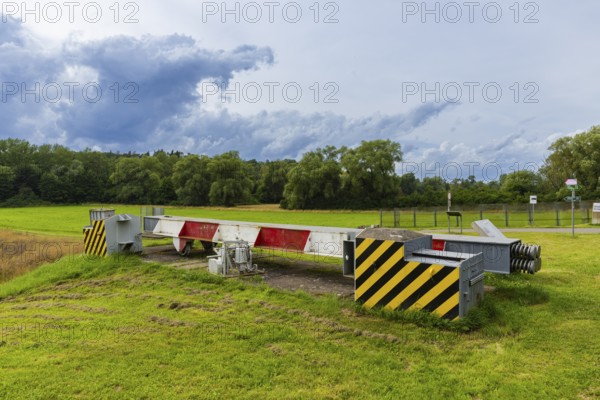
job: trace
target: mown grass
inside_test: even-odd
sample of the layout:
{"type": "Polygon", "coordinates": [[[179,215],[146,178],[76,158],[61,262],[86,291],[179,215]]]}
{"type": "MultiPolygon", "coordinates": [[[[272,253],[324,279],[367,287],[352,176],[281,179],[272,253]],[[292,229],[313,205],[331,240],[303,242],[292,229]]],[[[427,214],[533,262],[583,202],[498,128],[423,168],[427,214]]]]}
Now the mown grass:
{"type": "MultiPolygon", "coordinates": [[[[305,211],[295,211],[283,210],[274,205],[260,205],[231,208],[205,207],[191,207],[165,208],[169,215],[256,222],[322,226],[333,226],[353,228],[380,224],[380,211],[317,210],[305,211]]],[[[18,208],[0,208],[0,229],[5,229],[68,236],[80,236],[84,226],[89,224],[89,208],[115,208],[117,213],[127,213],[140,216],[140,207],[129,205],[80,205],[78,206],[61,206],[18,208]]],[[[417,211],[417,221],[416,228],[434,228],[434,219],[432,211],[417,211]]],[[[536,218],[536,227],[555,227],[553,212],[540,213],[536,218]]],[[[529,227],[527,214],[510,214],[509,227],[529,227]]],[[[400,227],[405,228],[414,228],[412,211],[400,213],[400,227]]],[[[480,219],[479,211],[464,211],[463,226],[468,229],[471,222],[480,219]]],[[[484,213],[484,218],[489,218],[500,228],[505,227],[504,215],[484,213]]],[[[438,212],[437,228],[447,229],[447,218],[444,212],[438,212]]],[[[384,224],[393,223],[393,214],[388,213],[384,215],[384,224]]],[[[568,217],[562,216],[561,226],[570,226],[570,213],[568,217]]],[[[588,224],[581,224],[578,216],[578,226],[591,226],[588,224]]]]}
{"type": "Polygon", "coordinates": [[[364,311],[351,301],[331,296],[314,297],[302,292],[284,292],[270,288],[255,277],[245,281],[224,279],[198,271],[183,271],[144,261],[132,256],[66,258],[0,285],[0,398],[12,399],[85,398],[186,399],[309,399],[316,398],[339,399],[592,399],[600,397],[600,271],[597,235],[583,235],[570,240],[561,234],[525,234],[523,240],[543,245],[544,268],[537,275],[486,276],[486,285],[494,286],[479,309],[464,321],[453,325],[422,313],[364,311]]]}
{"type": "MultiPolygon", "coordinates": [[[[16,231],[23,231],[68,236],[82,236],[82,230],[84,226],[89,225],[89,209],[102,207],[109,208],[115,208],[109,205],[83,205],[81,206],[55,206],[39,207],[17,208],[0,208],[0,229],[6,229],[16,231]]],[[[136,215],[140,214],[140,206],[126,206],[120,205],[116,208],[118,213],[130,213],[136,215]]]]}
{"type": "MultiPolygon", "coordinates": [[[[234,208],[200,207],[167,208],[166,212],[170,215],[175,215],[256,222],[263,222],[326,226],[356,227],[362,225],[371,225],[379,223],[379,211],[288,211],[272,206],[250,206],[234,208]]],[[[140,215],[140,207],[128,205],[80,205],[76,206],[63,206],[16,208],[0,208],[0,229],[5,229],[61,235],[74,236],[80,236],[84,225],[89,225],[89,209],[102,207],[115,209],[117,213],[140,215]]]]}

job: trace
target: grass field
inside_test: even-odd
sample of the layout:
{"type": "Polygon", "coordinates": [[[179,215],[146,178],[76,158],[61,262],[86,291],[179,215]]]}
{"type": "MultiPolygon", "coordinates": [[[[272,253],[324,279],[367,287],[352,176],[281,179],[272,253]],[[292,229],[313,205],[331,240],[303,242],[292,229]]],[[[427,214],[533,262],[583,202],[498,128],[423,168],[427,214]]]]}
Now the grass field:
{"type": "MultiPolygon", "coordinates": [[[[351,227],[375,225],[380,223],[380,211],[289,211],[280,209],[277,205],[261,205],[232,208],[198,207],[180,208],[167,208],[166,212],[170,215],[257,222],[265,222],[306,225],[351,227]]],[[[89,224],[88,212],[90,208],[101,207],[116,209],[116,213],[125,213],[140,215],[140,207],[127,205],[84,205],[80,206],[64,206],[0,209],[0,229],[32,232],[68,236],[80,236],[84,225],[89,224]]],[[[418,211],[416,228],[434,228],[434,219],[431,211],[418,211]]],[[[509,227],[529,227],[526,214],[514,214],[509,217],[509,227]]],[[[402,212],[400,216],[400,226],[404,228],[414,228],[412,212],[402,212]]],[[[465,211],[463,225],[467,229],[471,222],[479,219],[479,211],[465,211]]],[[[504,214],[485,213],[483,218],[489,218],[500,228],[504,227],[504,214]]],[[[447,217],[441,211],[438,215],[438,228],[443,229],[447,228],[447,217]]],[[[393,214],[385,214],[384,219],[384,226],[393,221],[393,214]]],[[[546,217],[546,221],[551,221],[552,212],[540,213],[539,218],[546,217]]],[[[563,216],[561,226],[569,226],[570,216],[563,216]]],[[[557,226],[551,222],[546,223],[541,219],[537,226],[557,226]]],[[[590,226],[590,224],[578,224],[578,226],[590,226]]]]}
{"type": "MultiPolygon", "coordinates": [[[[600,395],[600,252],[597,235],[582,235],[573,239],[557,234],[519,234],[524,241],[543,245],[544,266],[537,275],[486,276],[486,284],[493,286],[481,307],[460,323],[450,323],[419,313],[364,311],[350,300],[329,296],[314,297],[303,292],[285,292],[270,288],[258,276],[244,281],[218,278],[201,271],[183,271],[125,256],[102,259],[71,255],[0,285],[0,399],[107,399],[111,398],[152,399],[599,399],[600,395]]],[[[78,235],[87,218],[87,207],[28,209],[0,214],[3,228],[78,235]]],[[[252,212],[211,210],[213,218],[272,220],[291,223],[309,220],[325,225],[358,226],[357,219],[371,219],[370,213],[357,213],[351,223],[342,219],[343,213],[289,213],[277,211],[252,212]]],[[[118,212],[136,212],[135,208],[119,207],[118,212]]]]}
{"type": "MultiPolygon", "coordinates": [[[[17,231],[24,231],[67,236],[83,236],[82,231],[84,226],[89,224],[89,209],[102,206],[83,205],[85,206],[62,206],[19,208],[0,208],[0,229],[5,229],[17,231]]],[[[119,213],[128,213],[140,215],[140,208],[136,206],[120,206],[116,207],[119,213]]],[[[112,206],[104,206],[109,208],[112,206]]]]}
{"type": "MultiPolygon", "coordinates": [[[[167,208],[166,212],[172,215],[182,215],[192,217],[202,217],[214,219],[222,219],[246,221],[328,226],[355,227],[362,225],[379,224],[379,211],[315,211],[307,212],[282,210],[276,206],[266,206],[262,205],[233,208],[167,208]]],[[[140,216],[140,207],[123,205],[85,205],[81,206],[65,206],[20,208],[12,209],[0,208],[0,229],[5,229],[62,235],[75,236],[81,235],[83,226],[89,224],[88,209],[97,207],[114,208],[119,214],[128,213],[140,216]]]]}

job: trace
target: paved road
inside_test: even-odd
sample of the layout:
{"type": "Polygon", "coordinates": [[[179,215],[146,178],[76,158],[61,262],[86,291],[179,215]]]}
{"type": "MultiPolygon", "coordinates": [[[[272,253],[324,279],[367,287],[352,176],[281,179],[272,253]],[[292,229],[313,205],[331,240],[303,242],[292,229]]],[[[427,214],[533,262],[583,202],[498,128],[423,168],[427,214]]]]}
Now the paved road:
{"type": "MultiPolygon", "coordinates": [[[[501,231],[506,232],[537,232],[558,233],[571,233],[573,228],[507,228],[505,229],[501,229],[501,231]]],[[[577,228],[576,226],[575,231],[576,234],[600,234],[600,228],[577,228]]]]}
{"type": "MultiPolygon", "coordinates": [[[[529,232],[552,233],[571,233],[572,229],[570,228],[499,228],[503,232],[529,232]]],[[[575,234],[600,234],[600,228],[575,228],[575,234]]],[[[425,230],[422,232],[447,233],[447,229],[444,230],[438,229],[440,230],[425,230]]],[[[471,233],[475,231],[472,229],[463,229],[463,233],[471,233]]],[[[455,234],[459,232],[459,229],[453,228],[451,233],[455,234]]]]}

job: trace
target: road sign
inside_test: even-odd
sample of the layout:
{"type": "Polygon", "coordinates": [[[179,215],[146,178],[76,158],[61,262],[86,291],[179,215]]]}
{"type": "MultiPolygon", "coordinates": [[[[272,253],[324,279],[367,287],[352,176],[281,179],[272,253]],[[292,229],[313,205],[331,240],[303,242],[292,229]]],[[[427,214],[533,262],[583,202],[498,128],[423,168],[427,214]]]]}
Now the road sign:
{"type": "Polygon", "coordinates": [[[594,203],[593,206],[593,212],[600,212],[600,203],[594,203]]]}
{"type": "Polygon", "coordinates": [[[535,206],[537,203],[537,195],[531,195],[530,198],[531,212],[529,218],[530,225],[535,223],[535,206]]]}
{"type": "Polygon", "coordinates": [[[581,197],[579,196],[568,196],[564,198],[564,201],[571,202],[569,201],[573,201],[577,202],[581,201],[581,197]]]}
{"type": "Polygon", "coordinates": [[[578,182],[577,183],[577,179],[567,179],[565,183],[568,186],[577,186],[578,182]]]}
{"type": "Polygon", "coordinates": [[[537,196],[530,196],[530,204],[534,205],[537,204],[537,196]]]}

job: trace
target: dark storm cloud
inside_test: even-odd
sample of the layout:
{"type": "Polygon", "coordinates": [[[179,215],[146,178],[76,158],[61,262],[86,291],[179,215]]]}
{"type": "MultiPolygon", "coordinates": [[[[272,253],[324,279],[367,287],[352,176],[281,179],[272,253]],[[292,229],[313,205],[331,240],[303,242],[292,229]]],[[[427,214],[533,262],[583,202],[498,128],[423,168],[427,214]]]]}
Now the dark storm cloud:
{"type": "MultiPolygon", "coordinates": [[[[295,111],[262,112],[252,116],[244,116],[230,113],[225,110],[218,112],[199,113],[193,117],[193,121],[180,121],[182,125],[187,125],[186,129],[174,129],[181,132],[181,136],[188,139],[188,151],[203,152],[209,154],[214,154],[236,149],[246,158],[270,159],[287,157],[296,158],[304,152],[329,145],[342,146],[355,146],[363,140],[388,139],[403,141],[402,137],[436,116],[445,109],[446,105],[431,106],[425,105],[406,114],[386,115],[378,115],[361,118],[352,118],[330,113],[321,113],[305,114],[295,111]]],[[[160,136],[162,141],[168,137],[168,132],[160,136]]]]}
{"type": "Polygon", "coordinates": [[[100,144],[117,142],[125,145],[146,138],[162,125],[169,125],[169,121],[190,113],[190,106],[200,98],[195,86],[202,80],[209,78],[227,83],[235,72],[257,69],[260,65],[273,63],[274,58],[271,49],[245,45],[229,51],[212,51],[200,48],[193,38],[179,35],[159,37],[148,35],[139,38],[120,36],[82,43],[72,38],[57,51],[48,52],[43,45],[29,38],[24,26],[10,19],[6,24],[0,24],[0,74],[3,83],[2,118],[5,134],[13,134],[22,129],[23,121],[44,117],[34,128],[50,137],[63,131],[71,141],[82,139],[100,144]]]}
{"type": "Polygon", "coordinates": [[[448,105],[425,104],[406,114],[372,116],[356,118],[330,113],[303,114],[297,111],[262,112],[248,116],[229,112],[225,109],[209,111],[204,107],[198,87],[201,81],[209,79],[227,85],[235,73],[267,67],[275,62],[271,48],[244,45],[228,51],[202,49],[194,38],[182,35],[129,37],[117,36],[91,41],[82,41],[73,36],[56,49],[47,49],[40,38],[35,38],[18,22],[0,24],[0,75],[6,89],[0,107],[0,137],[15,136],[36,142],[59,143],[76,148],[97,147],[104,150],[135,151],[150,151],[161,148],[211,154],[237,150],[246,158],[296,158],[303,152],[328,145],[353,146],[364,140],[387,138],[396,140],[440,114],[448,105]],[[39,86],[39,96],[23,93],[23,84],[30,91],[39,86]],[[61,87],[62,94],[56,102],[56,88],[61,87]]]}
{"type": "Polygon", "coordinates": [[[81,107],[63,106],[61,110],[61,126],[70,133],[79,131],[78,136],[94,138],[100,141],[128,140],[135,141],[148,136],[158,127],[169,124],[170,120],[187,115],[190,111],[189,107],[197,102],[200,96],[196,89],[197,84],[204,79],[210,78],[228,82],[234,72],[255,69],[262,63],[270,64],[274,61],[271,49],[245,46],[229,51],[213,52],[199,48],[194,39],[178,35],[165,37],[144,36],[140,39],[122,36],[79,45],[66,51],[67,58],[73,63],[89,66],[98,72],[100,86],[108,97],[98,105],[85,104],[81,107]],[[114,97],[118,87],[119,97],[114,97]]]}

